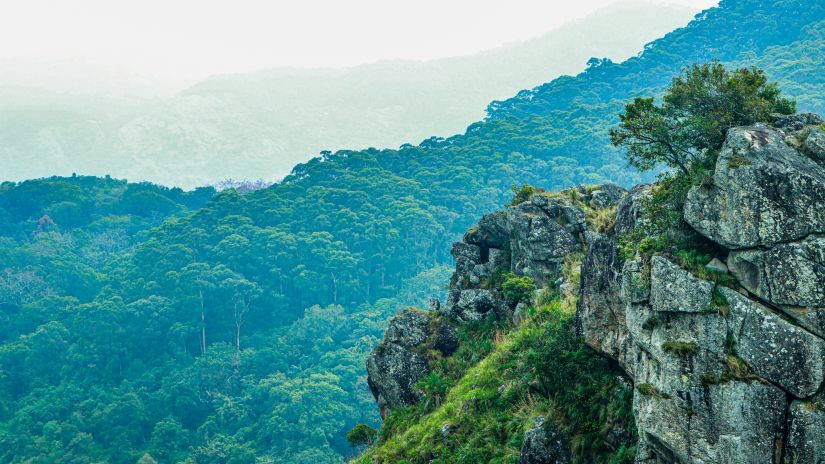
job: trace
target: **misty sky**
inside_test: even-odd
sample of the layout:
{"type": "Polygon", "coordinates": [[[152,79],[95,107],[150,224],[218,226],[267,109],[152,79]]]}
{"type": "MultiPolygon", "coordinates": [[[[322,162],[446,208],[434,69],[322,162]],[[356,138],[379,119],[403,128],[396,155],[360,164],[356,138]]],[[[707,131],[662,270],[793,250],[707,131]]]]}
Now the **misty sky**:
{"type": "MultiPolygon", "coordinates": [[[[188,0],[152,0],[130,1],[102,0],[28,0],[5,3],[0,21],[0,57],[38,61],[71,61],[89,65],[110,67],[159,79],[180,80],[200,79],[211,74],[241,72],[281,66],[316,67],[341,67],[384,59],[427,59],[466,54],[539,35],[559,25],[610,4],[613,0],[507,0],[420,0],[403,2],[391,0],[311,0],[289,1],[243,0],[224,1],[188,0]]],[[[656,0],[662,3],[673,3],[703,9],[719,2],[711,0],[656,0]]]]}

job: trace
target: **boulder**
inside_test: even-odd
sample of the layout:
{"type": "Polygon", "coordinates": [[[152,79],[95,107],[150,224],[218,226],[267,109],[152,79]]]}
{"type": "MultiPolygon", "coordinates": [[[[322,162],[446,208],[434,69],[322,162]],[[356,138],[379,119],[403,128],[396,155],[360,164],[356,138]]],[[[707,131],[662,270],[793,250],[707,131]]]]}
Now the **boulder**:
{"type": "Polygon", "coordinates": [[[712,184],[706,182],[691,189],[688,194],[684,212],[685,221],[707,238],[729,249],[768,247],[781,243],[799,239],[811,234],[825,232],[825,209],[811,206],[825,204],[825,171],[815,162],[784,142],[784,133],[765,127],[742,127],[729,130],[725,143],[717,161],[712,184]]]}
{"type": "Polygon", "coordinates": [[[709,263],[704,266],[711,271],[720,274],[727,274],[729,270],[727,265],[718,258],[714,257],[709,263]]]}
{"type": "Polygon", "coordinates": [[[642,224],[645,198],[649,197],[652,186],[647,184],[636,185],[619,203],[616,217],[615,234],[618,236],[624,235],[632,231],[642,224]]]}
{"type": "Polygon", "coordinates": [[[661,256],[654,256],[651,260],[651,284],[650,301],[654,310],[662,312],[706,312],[709,308],[714,285],[696,277],[661,256]]]}
{"type": "Polygon", "coordinates": [[[525,432],[519,460],[519,464],[568,464],[572,462],[569,442],[552,424],[545,420],[543,416],[539,416],[535,421],[531,429],[525,432]]]}
{"type": "Polygon", "coordinates": [[[825,165],[825,130],[818,127],[812,129],[803,144],[803,148],[810,157],[821,165],[825,165]]]}
{"type": "Polygon", "coordinates": [[[456,321],[463,323],[482,320],[490,314],[502,315],[508,313],[508,307],[502,298],[491,290],[471,288],[459,291],[455,291],[451,292],[448,301],[447,307],[445,312],[447,316],[456,321]]]}
{"type": "Polygon", "coordinates": [[[729,323],[736,354],[747,363],[753,373],[773,383],[797,398],[808,398],[820,390],[825,379],[825,341],[788,321],[768,308],[747,298],[736,291],[720,287],[719,291],[726,300],[729,307],[729,323]]]}
{"type": "Polygon", "coordinates": [[[825,462],[825,394],[820,394],[816,398],[806,401],[792,401],[789,410],[789,419],[790,423],[785,463],[796,464],[821,463],[825,462]]]}
{"type": "Polygon", "coordinates": [[[500,211],[498,212],[490,213],[483,216],[476,227],[471,228],[465,235],[464,240],[465,242],[488,247],[489,248],[503,248],[509,241],[506,223],[506,213],[500,211]]]}
{"type": "Polygon", "coordinates": [[[734,381],[715,384],[700,384],[688,381],[672,388],[647,383],[638,385],[634,397],[634,412],[640,433],[639,453],[636,462],[716,464],[720,463],[743,464],[780,462],[777,444],[782,442],[786,403],[785,394],[779,389],[771,385],[755,381],[751,382],[734,381]],[[647,386],[640,389],[639,385],[647,386]]]}
{"type": "Polygon", "coordinates": [[[532,276],[538,287],[543,287],[560,272],[566,255],[575,250],[580,249],[580,245],[570,229],[577,230],[581,227],[579,221],[584,222],[583,213],[580,218],[573,210],[581,212],[573,207],[567,207],[563,210],[559,204],[542,196],[536,196],[533,198],[543,198],[547,202],[537,205],[532,202],[526,202],[510,209],[508,213],[508,234],[510,238],[511,262],[510,269],[517,274],[532,276]],[[567,222],[566,226],[560,222],[567,222]]]}
{"type": "Polygon", "coordinates": [[[615,184],[604,184],[595,187],[590,193],[589,202],[590,207],[598,209],[605,209],[616,205],[628,194],[627,190],[615,184]]]}
{"type": "Polygon", "coordinates": [[[820,116],[814,113],[799,113],[790,115],[772,114],[770,117],[772,125],[777,128],[787,131],[797,131],[802,129],[808,125],[816,125],[824,123],[820,116]]]}
{"type": "Polygon", "coordinates": [[[825,339],[825,237],[810,236],[805,240],[781,244],[766,250],[757,249],[730,252],[728,262],[731,272],[747,290],[761,299],[778,307],[804,327],[825,339]]]}
{"type": "Polygon", "coordinates": [[[576,327],[578,335],[591,347],[617,360],[623,359],[626,351],[628,334],[625,321],[625,309],[620,297],[622,285],[622,268],[623,264],[614,239],[599,234],[590,245],[582,265],[580,294],[576,314],[576,327]]]}
{"type": "Polygon", "coordinates": [[[433,319],[432,315],[424,312],[411,309],[406,309],[398,315],[390,320],[388,327],[384,335],[384,340],[389,343],[393,343],[406,348],[414,348],[425,343],[429,335],[430,324],[433,319]]]}
{"type": "Polygon", "coordinates": [[[637,304],[647,302],[650,297],[651,284],[649,271],[646,271],[645,267],[642,262],[641,258],[636,258],[632,260],[625,261],[621,273],[622,273],[620,299],[625,304],[637,304]]]}
{"type": "Polygon", "coordinates": [[[398,408],[417,403],[422,395],[413,387],[429,373],[428,363],[424,356],[416,352],[392,343],[378,346],[367,360],[368,385],[376,401],[382,416],[385,416],[388,410],[398,408]]]}
{"type": "Polygon", "coordinates": [[[413,387],[431,371],[425,354],[430,350],[438,350],[444,355],[452,354],[458,347],[458,339],[454,328],[440,316],[409,308],[390,320],[382,342],[369,356],[367,362],[368,384],[383,416],[389,410],[413,404],[420,400],[420,393],[413,387]]]}

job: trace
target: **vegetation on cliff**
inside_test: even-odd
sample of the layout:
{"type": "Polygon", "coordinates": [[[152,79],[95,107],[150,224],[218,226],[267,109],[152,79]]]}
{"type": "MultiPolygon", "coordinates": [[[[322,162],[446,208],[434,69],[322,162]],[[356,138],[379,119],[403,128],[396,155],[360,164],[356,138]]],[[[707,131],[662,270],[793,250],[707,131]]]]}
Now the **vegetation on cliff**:
{"type": "MultiPolygon", "coordinates": [[[[147,453],[161,462],[251,462],[255,457],[272,462],[336,462],[351,452],[345,433],[357,423],[378,424],[378,412],[364,382],[363,362],[378,341],[386,320],[403,304],[423,305],[422,296],[440,294],[447,279],[450,244],[482,214],[509,200],[511,185],[536,184],[553,191],[577,183],[612,181],[627,185],[646,178],[625,168],[620,153],[610,146],[607,132],[625,102],[639,95],[658,95],[684,65],[716,59],[726,63],[757,62],[782,84],[796,79],[789,93],[803,109],[822,110],[822,3],[797,1],[764,2],[726,0],[687,27],[651,44],[641,55],[621,64],[596,61],[583,75],[563,78],[489,107],[489,117],[456,136],[392,150],[340,151],[300,164],[284,182],[243,196],[235,191],[187,193],[105,179],[58,179],[0,186],[0,284],[2,288],[0,345],[0,461],[101,461],[132,464],[147,453]],[[792,65],[782,58],[790,52],[800,59],[792,65]]],[[[451,402],[444,383],[461,384],[461,373],[481,359],[468,358],[467,365],[444,370],[423,387],[432,393],[429,407],[451,402]]],[[[565,340],[569,330],[569,307],[544,313],[548,340],[565,340]]],[[[503,337],[547,357],[543,340],[502,327],[503,337]]],[[[521,431],[532,417],[511,424],[502,409],[492,410],[489,423],[521,431]]],[[[528,359],[512,368],[514,375],[534,375],[539,363],[528,359]]],[[[610,229],[609,213],[587,213],[587,220],[610,229]]],[[[490,338],[474,355],[508,348],[490,338]]],[[[593,434],[586,410],[573,430],[593,434]]],[[[541,396],[518,388],[515,395],[541,396]]],[[[484,386],[477,394],[493,394],[484,386]]]]}

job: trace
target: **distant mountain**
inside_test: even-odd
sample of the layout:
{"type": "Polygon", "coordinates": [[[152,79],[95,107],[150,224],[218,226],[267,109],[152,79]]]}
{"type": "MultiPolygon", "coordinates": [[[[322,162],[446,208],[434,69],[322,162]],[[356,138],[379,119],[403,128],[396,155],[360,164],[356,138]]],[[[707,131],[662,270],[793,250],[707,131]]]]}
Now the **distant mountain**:
{"type": "Polygon", "coordinates": [[[68,82],[49,84],[49,66],[41,65],[33,69],[20,69],[20,63],[0,63],[0,180],[15,180],[52,175],[85,174],[108,175],[190,188],[228,178],[282,178],[296,165],[327,149],[378,147],[394,147],[435,135],[451,136],[482,117],[488,102],[549,81],[561,75],[579,73],[593,55],[621,61],[639,52],[644,44],[687,22],[696,11],[674,6],[635,1],[620,3],[531,40],[508,45],[476,55],[424,62],[387,61],[345,69],[280,69],[211,78],[167,98],[148,98],[152,83],[133,79],[123,83],[123,93],[140,97],[118,97],[117,86],[103,86],[97,68],[88,71],[96,76],[84,82],[81,70],[70,68],[68,82]]]}
{"type": "MultiPolygon", "coordinates": [[[[0,235],[0,292],[15,298],[0,302],[0,326],[6,339],[0,350],[0,462],[102,462],[134,464],[147,452],[156,462],[215,462],[295,464],[341,462],[353,452],[344,436],[358,422],[378,424],[378,412],[367,386],[364,367],[367,355],[378,344],[387,319],[403,304],[423,305],[423,296],[441,293],[451,265],[450,247],[480,216],[512,199],[512,185],[530,184],[554,190],[581,183],[616,182],[626,186],[647,179],[628,169],[621,153],[610,145],[607,133],[628,99],[661,93],[684,66],[718,59],[727,65],[758,65],[806,110],[825,111],[825,1],[802,0],[725,0],[687,25],[647,45],[643,53],[622,63],[595,60],[578,76],[565,76],[489,106],[489,115],[460,134],[395,149],[340,150],[298,165],[283,182],[241,196],[233,189],[219,193],[203,207],[172,207],[152,192],[181,204],[180,193],[77,177],[25,184],[0,184],[0,214],[0,235]],[[120,239],[137,229],[146,231],[123,251],[120,239]],[[142,228],[167,212],[176,215],[158,227],[142,228]],[[89,213],[85,222],[70,224],[74,210],[89,213]],[[151,208],[133,209],[137,193],[151,208]],[[5,205],[31,198],[25,209],[5,205]]],[[[65,120],[68,105],[37,113],[39,119],[11,118],[4,112],[0,130],[8,131],[8,122],[37,133],[36,124],[65,120]]],[[[219,113],[202,113],[203,121],[228,120],[244,128],[243,112],[226,109],[219,113]]],[[[171,138],[181,147],[219,133],[204,131],[171,138]]],[[[128,126],[129,118],[117,116],[83,141],[90,144],[109,126],[128,126]]],[[[4,159],[2,174],[25,161],[4,159]]]]}

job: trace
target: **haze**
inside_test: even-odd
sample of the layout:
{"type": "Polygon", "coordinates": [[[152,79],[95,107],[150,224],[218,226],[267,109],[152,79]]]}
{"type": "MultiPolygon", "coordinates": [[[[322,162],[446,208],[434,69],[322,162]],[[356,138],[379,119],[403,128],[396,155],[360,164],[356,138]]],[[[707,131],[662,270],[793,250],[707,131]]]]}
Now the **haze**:
{"type": "MultiPolygon", "coordinates": [[[[578,18],[615,2],[611,0],[551,1],[521,0],[500,1],[454,0],[423,0],[412,2],[377,0],[355,0],[346,2],[323,0],[276,2],[261,0],[212,1],[192,0],[146,0],[139,2],[100,0],[32,0],[24,2],[7,2],[0,20],[0,59],[28,60],[34,62],[73,62],[92,68],[114,69],[124,73],[181,84],[202,79],[210,75],[250,71],[275,67],[341,67],[388,59],[426,60],[473,53],[509,42],[533,38],[571,20],[578,18]]],[[[697,11],[718,3],[711,0],[661,0],[657,2],[684,5],[697,11]]]]}

